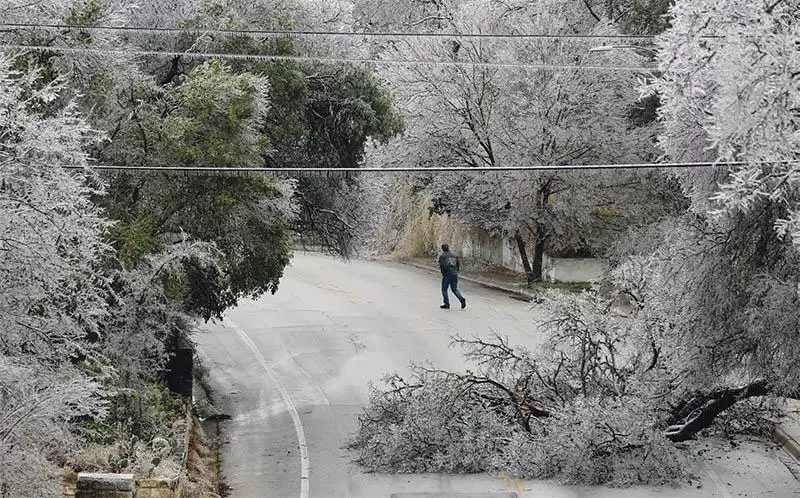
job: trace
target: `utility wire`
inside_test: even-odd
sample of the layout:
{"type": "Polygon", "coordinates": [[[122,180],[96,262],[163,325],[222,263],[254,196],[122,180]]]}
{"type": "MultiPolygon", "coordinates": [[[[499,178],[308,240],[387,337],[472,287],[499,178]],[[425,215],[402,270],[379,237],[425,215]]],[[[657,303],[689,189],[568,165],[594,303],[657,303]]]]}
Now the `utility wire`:
{"type": "Polygon", "coordinates": [[[208,52],[189,52],[158,50],[124,49],[99,49],[55,46],[8,44],[0,44],[0,50],[8,50],[23,51],[27,50],[45,52],[49,51],[63,53],[100,55],[105,54],[140,56],[182,57],[208,59],[215,58],[267,62],[285,61],[306,62],[326,62],[404,66],[430,65],[435,66],[513,68],[526,69],[555,70],[567,69],[572,70],[638,72],[650,72],[658,69],[654,66],[610,66],[514,63],[471,61],[416,60],[338,57],[248,54],[208,52]]]}
{"type": "MultiPolygon", "coordinates": [[[[0,23],[0,28],[25,29],[73,29],[81,31],[103,31],[157,33],[169,33],[239,35],[286,36],[298,37],[309,36],[352,37],[357,38],[447,38],[480,39],[616,39],[639,40],[652,40],[654,35],[596,34],[583,33],[573,34],[495,33],[459,33],[455,32],[439,33],[406,32],[398,31],[365,32],[322,30],[288,30],[201,28],[179,27],[104,26],[71,24],[24,23],[0,23]]],[[[701,38],[723,38],[715,35],[706,35],[701,38]]]]}
{"type": "Polygon", "coordinates": [[[543,165],[492,167],[399,167],[387,168],[365,167],[313,167],[307,168],[283,167],[205,167],[185,166],[151,167],[91,164],[87,166],[71,165],[59,165],[66,170],[83,170],[88,169],[96,171],[158,173],[179,173],[212,174],[219,173],[230,174],[253,173],[304,173],[359,172],[382,173],[433,172],[480,172],[539,171],[619,170],[654,169],[664,168],[673,169],[684,168],[688,169],[738,166],[764,164],[800,164],[800,160],[780,160],[776,161],[749,161],[690,162],[646,163],[598,164],[572,165],[543,165]]]}

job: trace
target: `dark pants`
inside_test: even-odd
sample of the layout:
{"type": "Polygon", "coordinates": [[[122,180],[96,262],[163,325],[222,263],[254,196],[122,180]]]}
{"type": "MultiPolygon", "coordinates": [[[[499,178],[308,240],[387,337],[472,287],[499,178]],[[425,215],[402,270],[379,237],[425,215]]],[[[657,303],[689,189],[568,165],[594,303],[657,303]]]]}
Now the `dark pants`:
{"type": "Polygon", "coordinates": [[[444,306],[445,305],[449,306],[449,301],[448,288],[450,288],[455,296],[456,296],[461,303],[464,299],[458,289],[458,276],[449,274],[442,277],[442,293],[444,306]]]}

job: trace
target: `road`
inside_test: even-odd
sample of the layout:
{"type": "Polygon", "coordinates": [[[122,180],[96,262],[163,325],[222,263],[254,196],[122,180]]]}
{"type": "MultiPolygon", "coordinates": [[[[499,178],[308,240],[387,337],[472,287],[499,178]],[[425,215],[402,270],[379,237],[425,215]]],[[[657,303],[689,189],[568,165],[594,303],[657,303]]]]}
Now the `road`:
{"type": "Polygon", "coordinates": [[[461,286],[469,304],[466,310],[441,310],[437,275],[393,263],[359,261],[345,262],[320,255],[297,252],[276,295],[243,302],[221,322],[205,325],[195,337],[201,359],[210,372],[209,381],[216,404],[232,418],[223,423],[222,469],[234,498],[326,498],[349,497],[436,498],[581,497],[723,497],[746,496],[800,497],[799,484],[771,453],[743,446],[697,467],[703,487],[614,489],[602,487],[572,487],[544,481],[517,481],[504,476],[388,475],[363,473],[344,446],[356,427],[356,418],[368,398],[368,382],[378,382],[384,373],[405,370],[410,361],[430,361],[441,367],[462,370],[465,364],[458,350],[449,347],[451,335],[484,335],[496,331],[508,336],[514,344],[536,345],[541,339],[534,326],[530,305],[498,292],[466,284],[461,286]]]}

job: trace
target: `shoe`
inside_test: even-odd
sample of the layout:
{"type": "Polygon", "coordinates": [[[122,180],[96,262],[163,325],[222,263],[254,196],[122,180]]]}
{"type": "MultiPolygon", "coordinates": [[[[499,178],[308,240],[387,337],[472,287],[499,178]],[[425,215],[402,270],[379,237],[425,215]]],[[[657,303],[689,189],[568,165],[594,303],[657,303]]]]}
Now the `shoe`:
{"type": "Polygon", "coordinates": [[[466,307],[466,299],[462,299],[461,304],[461,309],[467,308],[466,307]]]}
{"type": "Polygon", "coordinates": [[[449,309],[450,307],[451,306],[447,305],[444,304],[439,307],[442,309],[449,309]]]}

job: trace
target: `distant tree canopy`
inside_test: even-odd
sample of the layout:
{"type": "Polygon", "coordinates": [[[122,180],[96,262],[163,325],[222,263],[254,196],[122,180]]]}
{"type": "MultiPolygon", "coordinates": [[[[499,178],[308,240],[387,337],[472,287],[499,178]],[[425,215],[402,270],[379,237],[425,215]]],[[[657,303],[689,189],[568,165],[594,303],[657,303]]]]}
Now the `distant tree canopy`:
{"type": "MultiPolygon", "coordinates": [[[[392,153],[381,155],[382,162],[394,165],[483,167],[552,166],[578,164],[644,162],[654,161],[658,153],[654,146],[656,129],[651,119],[637,119],[644,104],[639,101],[636,73],[628,71],[478,66],[416,66],[385,69],[407,111],[408,133],[392,144],[392,153]]],[[[658,172],[603,172],[574,173],[542,172],[430,174],[424,192],[446,205],[455,220],[469,228],[478,228],[513,240],[530,283],[542,280],[544,252],[603,255],[617,237],[633,226],[644,225],[685,208],[685,201],[677,185],[658,172]]],[[[427,31],[452,34],[453,40],[423,39],[402,40],[382,48],[386,58],[408,60],[426,59],[481,64],[523,63],[544,65],[625,66],[634,67],[646,64],[644,58],[629,49],[591,52],[598,39],[475,39],[467,35],[473,32],[620,35],[619,26],[606,20],[597,21],[580,2],[547,1],[535,2],[409,2],[408,9],[396,12],[396,30],[410,17],[429,18],[434,7],[440,27],[428,26],[427,31]]]]}

